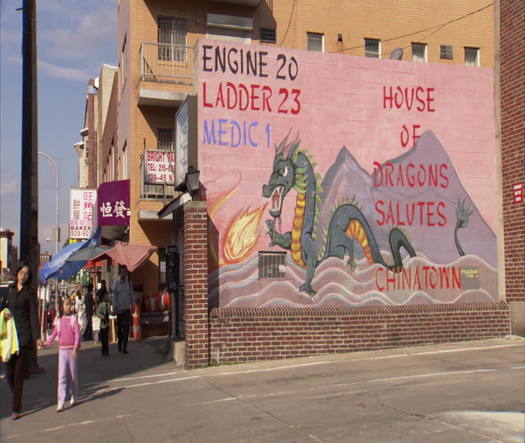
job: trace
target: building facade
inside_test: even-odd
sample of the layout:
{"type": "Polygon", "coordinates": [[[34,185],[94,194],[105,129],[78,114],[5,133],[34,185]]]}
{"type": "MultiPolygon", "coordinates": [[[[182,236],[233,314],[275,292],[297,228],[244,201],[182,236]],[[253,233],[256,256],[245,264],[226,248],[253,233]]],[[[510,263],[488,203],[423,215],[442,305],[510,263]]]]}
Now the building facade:
{"type": "MultiPolygon", "coordinates": [[[[349,2],[297,0],[180,1],[182,2],[131,0],[118,2],[118,72],[106,85],[107,119],[97,122],[96,182],[130,179],[130,243],[155,245],[159,250],[132,276],[134,284],[150,295],[169,282],[169,251],[174,248],[180,253],[176,272],[179,286],[185,287],[186,318],[186,354],[188,366],[227,361],[278,357],[478,337],[473,329],[479,318],[487,319],[488,336],[504,335],[508,313],[502,291],[498,291],[497,212],[481,199],[471,199],[471,192],[477,194],[475,173],[467,171],[468,162],[459,145],[447,140],[468,138],[461,131],[473,135],[482,127],[482,151],[475,151],[478,166],[489,172],[488,186],[498,187],[489,159],[494,136],[492,99],[477,92],[493,88],[490,69],[494,64],[494,9],[478,1],[459,2],[391,2],[367,1],[349,2]],[[280,144],[284,153],[293,149],[287,145],[309,133],[319,146],[310,152],[315,158],[336,162],[336,152],[321,149],[324,131],[335,132],[339,150],[344,146],[345,122],[340,120],[340,111],[361,111],[362,126],[359,135],[365,147],[368,134],[375,141],[367,156],[379,165],[395,158],[393,143],[409,151],[418,141],[442,147],[435,179],[448,185],[453,179],[443,171],[461,169],[456,189],[469,188],[445,210],[438,203],[426,210],[427,227],[448,221],[452,248],[434,244],[441,253],[430,261],[455,266],[450,251],[461,254],[464,247],[474,250],[492,277],[480,279],[479,264],[469,263],[477,296],[459,288],[467,274],[453,268],[444,280],[457,287],[438,296],[407,302],[412,293],[370,309],[364,301],[334,307],[341,313],[328,312],[316,297],[320,287],[316,279],[317,264],[309,265],[279,237],[265,237],[276,225],[269,226],[265,218],[274,203],[272,193],[265,207],[235,204],[223,214],[242,216],[256,222],[255,231],[236,234],[257,236],[248,252],[269,253],[267,258],[254,258],[253,266],[280,277],[293,267],[285,261],[290,259],[307,274],[296,277],[298,284],[281,312],[271,303],[238,303],[265,292],[263,279],[250,277],[251,294],[232,290],[243,282],[235,279],[229,289],[222,266],[243,263],[246,241],[224,246],[223,240],[232,232],[218,210],[239,184],[247,201],[262,201],[261,173],[266,181],[269,170],[257,171],[267,157],[257,158],[255,166],[243,157],[224,158],[210,149],[210,145],[265,145],[270,151],[280,144]],[[176,116],[189,96],[197,96],[198,132],[188,151],[197,151],[195,167],[201,169],[201,188],[186,205],[181,201],[184,189],[175,187],[176,116]],[[313,331],[330,324],[328,330],[372,316],[373,330],[381,324],[393,324],[391,331],[373,340],[334,338],[327,332],[327,340],[345,341],[337,348],[313,336],[298,345],[294,339],[304,315],[313,331]],[[251,334],[246,335],[246,347],[219,338],[239,331],[235,325],[248,322],[283,325],[282,347],[278,347],[260,330],[258,350],[250,347],[251,334]],[[453,118],[456,92],[460,95],[457,105],[466,107],[470,93],[484,110],[481,119],[453,118]],[[467,324],[457,335],[448,330],[428,336],[401,332],[413,320],[414,330],[440,326],[450,316],[452,325],[467,324]],[[251,110],[234,103],[234,87],[217,92],[221,82],[235,85],[241,101],[240,82],[259,82],[250,93],[251,110]],[[367,103],[373,95],[335,98],[334,93],[342,84],[347,94],[352,80],[356,88],[379,90],[379,103],[367,103]],[[485,243],[468,234],[458,239],[458,212],[472,224],[485,243]],[[321,118],[325,125],[333,121],[337,128],[320,128],[316,114],[333,101],[338,105],[321,118]],[[242,162],[248,174],[229,177],[231,186],[226,190],[228,168],[235,171],[242,162]],[[204,38],[225,43],[218,49],[206,49],[198,40],[204,38]],[[305,106],[296,93],[300,88],[316,99],[305,106]],[[299,112],[299,105],[304,118],[299,125],[290,125],[289,116],[299,112]],[[315,75],[326,77],[331,68],[336,74],[331,82],[316,82],[315,75]],[[266,106],[277,113],[269,119],[260,116],[266,106]],[[362,73],[346,80],[343,68],[362,73]],[[257,139],[251,137],[252,123],[257,121],[257,139]],[[264,85],[272,89],[273,99],[264,96],[264,85]],[[276,77],[270,86],[266,78],[270,69],[276,77]],[[380,126],[369,123],[383,114],[380,126]],[[441,101],[439,115],[435,111],[435,99],[441,101]],[[222,118],[228,120],[228,127],[218,127],[222,118]],[[347,98],[358,100],[353,109],[347,98]],[[288,102],[273,102],[282,95],[288,102]],[[447,125],[457,128],[445,134],[447,125]],[[382,143],[391,156],[381,152],[382,143]],[[410,121],[397,118],[402,112],[410,121]],[[441,161],[448,154],[454,161],[441,161]],[[437,127],[438,134],[425,132],[437,127]],[[222,117],[214,112],[222,106],[222,117]],[[437,98],[439,88],[447,91],[437,98]],[[471,81],[478,89],[468,88],[471,81]]],[[[372,200],[372,214],[383,217],[380,237],[386,241],[401,219],[386,207],[377,208],[377,201],[396,200],[391,196],[372,200]]],[[[396,275],[388,275],[388,267],[371,274],[380,293],[396,275]]],[[[366,170],[367,155],[348,150],[357,170],[366,170]]],[[[432,244],[421,228],[407,237],[432,244]]],[[[289,221],[297,209],[292,206],[284,209],[289,221]]],[[[366,250],[355,256],[356,260],[367,259],[366,250]]],[[[373,180],[372,169],[361,180],[373,180]]],[[[354,195],[339,196],[350,204],[354,195]]],[[[418,279],[433,281],[425,272],[418,279]]],[[[272,215],[272,220],[279,225],[282,218],[272,215]]],[[[330,168],[322,164],[324,178],[330,168]]]]}
{"type": "Polygon", "coordinates": [[[157,245],[160,251],[133,277],[144,281],[145,291],[154,291],[165,278],[159,270],[165,249],[172,242],[170,224],[158,219],[156,212],[174,196],[173,186],[158,179],[149,182],[144,171],[148,151],[173,150],[175,145],[175,113],[187,95],[194,92],[194,47],[198,39],[204,37],[290,48],[317,50],[333,53],[388,58],[398,47],[404,51],[401,59],[482,66],[493,66],[493,11],[478,1],[464,2],[460,5],[451,1],[438,7],[431,1],[415,3],[411,9],[395,2],[386,10],[382,1],[353,3],[298,1],[193,1],[181,2],[132,0],[119,2],[118,27],[119,84],[118,89],[118,141],[100,158],[99,171],[107,164],[117,164],[113,179],[130,178],[132,218],[130,228],[130,242],[157,245]]]}

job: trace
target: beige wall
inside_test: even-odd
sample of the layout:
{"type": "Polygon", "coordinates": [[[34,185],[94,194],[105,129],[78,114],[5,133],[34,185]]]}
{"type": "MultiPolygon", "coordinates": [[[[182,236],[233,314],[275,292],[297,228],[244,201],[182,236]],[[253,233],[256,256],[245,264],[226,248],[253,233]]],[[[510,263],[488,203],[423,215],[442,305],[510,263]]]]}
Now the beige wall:
{"type": "MultiPolygon", "coordinates": [[[[173,127],[176,108],[138,105],[139,87],[191,93],[192,87],[166,83],[140,82],[140,67],[139,54],[141,42],[157,42],[157,17],[161,15],[187,18],[188,28],[187,44],[191,46],[206,33],[206,13],[229,14],[254,18],[253,42],[258,42],[260,26],[277,29],[277,45],[293,48],[307,49],[306,32],[325,33],[325,52],[338,52],[357,56],[364,55],[364,37],[382,39],[382,55],[386,59],[394,48],[404,47],[404,60],[411,60],[411,42],[428,43],[428,62],[439,62],[439,45],[454,45],[454,59],[445,63],[464,63],[464,46],[480,47],[481,66],[493,65],[493,7],[474,13],[485,6],[487,2],[447,0],[437,2],[433,0],[358,0],[354,1],[328,0],[277,0],[261,1],[256,8],[219,2],[184,0],[174,2],[170,0],[119,0],[117,56],[122,65],[121,51],[125,40],[126,71],[119,74],[126,81],[119,83],[118,128],[118,148],[127,147],[129,177],[131,181],[131,207],[130,242],[163,246],[171,243],[170,223],[158,221],[138,222],[137,215],[141,209],[160,210],[168,201],[140,200],[141,184],[140,159],[145,149],[156,148],[156,127],[173,127]],[[338,33],[342,34],[344,42],[337,42],[338,33]]],[[[134,275],[135,281],[144,280],[146,293],[156,290],[158,257],[155,253],[148,263],[134,275]]]]}
{"type": "Polygon", "coordinates": [[[393,49],[400,47],[404,49],[403,60],[411,60],[411,42],[428,43],[428,62],[464,63],[464,46],[480,47],[480,62],[482,66],[492,66],[494,49],[493,12],[492,6],[474,14],[488,3],[476,0],[459,2],[452,0],[441,1],[429,0],[371,0],[344,2],[337,0],[303,0],[295,2],[295,7],[289,30],[286,24],[290,17],[293,2],[282,0],[273,0],[273,14],[279,24],[277,28],[277,41],[282,46],[301,49],[307,48],[306,32],[325,33],[325,52],[339,52],[350,55],[364,55],[364,37],[382,39],[382,58],[388,58],[393,49]],[[439,60],[440,45],[452,45],[454,49],[454,60],[439,60]],[[337,33],[343,34],[343,43],[337,43],[337,33]],[[459,20],[453,20],[469,15],[459,20]]]}

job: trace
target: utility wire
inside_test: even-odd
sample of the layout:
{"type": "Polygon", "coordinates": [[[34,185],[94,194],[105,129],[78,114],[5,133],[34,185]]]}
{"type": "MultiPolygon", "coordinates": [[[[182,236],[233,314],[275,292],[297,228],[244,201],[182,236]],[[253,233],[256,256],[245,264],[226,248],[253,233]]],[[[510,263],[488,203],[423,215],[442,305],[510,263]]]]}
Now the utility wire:
{"type": "MultiPolygon", "coordinates": [[[[425,37],[428,37],[434,34],[446,26],[450,24],[464,19],[470,16],[477,14],[490,7],[493,6],[493,2],[481,8],[470,12],[464,15],[451,20],[442,24],[427,28],[417,31],[401,35],[380,41],[383,43],[389,42],[414,35],[429,31],[434,31],[429,34],[425,37]]],[[[358,45],[358,46],[343,48],[333,51],[329,51],[332,53],[336,53],[348,51],[365,47],[365,45],[358,45]]]]}
{"type": "Polygon", "coordinates": [[[296,1],[298,0],[294,0],[291,11],[288,24],[284,35],[278,45],[280,46],[284,42],[286,38],[291,25],[292,19],[295,11],[296,1]]]}

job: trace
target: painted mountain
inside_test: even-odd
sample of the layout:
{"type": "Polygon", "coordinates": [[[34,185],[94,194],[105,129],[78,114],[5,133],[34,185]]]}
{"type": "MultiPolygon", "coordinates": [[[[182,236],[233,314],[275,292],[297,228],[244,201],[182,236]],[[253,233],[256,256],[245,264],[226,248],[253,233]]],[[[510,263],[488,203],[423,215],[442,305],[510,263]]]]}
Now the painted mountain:
{"type": "MultiPolygon", "coordinates": [[[[415,147],[403,155],[377,166],[371,175],[361,167],[344,146],[340,151],[336,160],[326,174],[322,183],[324,202],[339,202],[353,200],[361,209],[373,230],[380,248],[387,249],[388,235],[392,227],[398,226],[405,232],[418,255],[424,255],[436,263],[448,263],[465,254],[477,255],[491,265],[496,267],[497,256],[495,235],[483,218],[465,190],[446,151],[431,131],[425,131],[415,147]],[[456,229],[458,214],[462,211],[468,214],[466,226],[456,229]]],[[[331,213],[330,204],[324,204],[320,224],[326,223],[331,213]]],[[[362,252],[356,250],[357,256],[362,256],[362,252]]]]}

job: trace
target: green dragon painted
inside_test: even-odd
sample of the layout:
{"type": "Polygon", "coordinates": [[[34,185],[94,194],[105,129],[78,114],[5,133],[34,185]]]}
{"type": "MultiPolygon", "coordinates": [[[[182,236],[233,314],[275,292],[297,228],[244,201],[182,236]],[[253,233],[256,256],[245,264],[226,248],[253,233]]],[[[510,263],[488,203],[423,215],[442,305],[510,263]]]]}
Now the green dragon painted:
{"type": "Polygon", "coordinates": [[[320,176],[314,172],[314,164],[306,151],[299,149],[300,139],[289,143],[288,136],[276,147],[273,169],[268,184],[263,185],[262,195],[270,200],[269,212],[272,218],[266,221],[271,246],[278,246],[291,252],[291,256],[296,264],[306,269],[306,279],[299,289],[312,295],[316,294],[311,285],[315,270],[322,261],[330,257],[342,258],[349,255],[349,265],[354,266],[354,240],[360,245],[369,263],[378,263],[399,273],[403,265],[400,251],[403,247],[411,257],[416,256],[415,251],[402,231],[394,227],[389,234],[389,242],[393,260],[393,264],[387,264],[383,258],[373,233],[361,210],[354,203],[347,203],[337,206],[330,219],[326,236],[321,242],[317,233],[320,227],[317,220],[321,209],[321,197],[320,176]],[[292,230],[285,233],[278,232],[276,228],[276,220],[280,219],[284,198],[293,187],[297,193],[292,230]]]}

